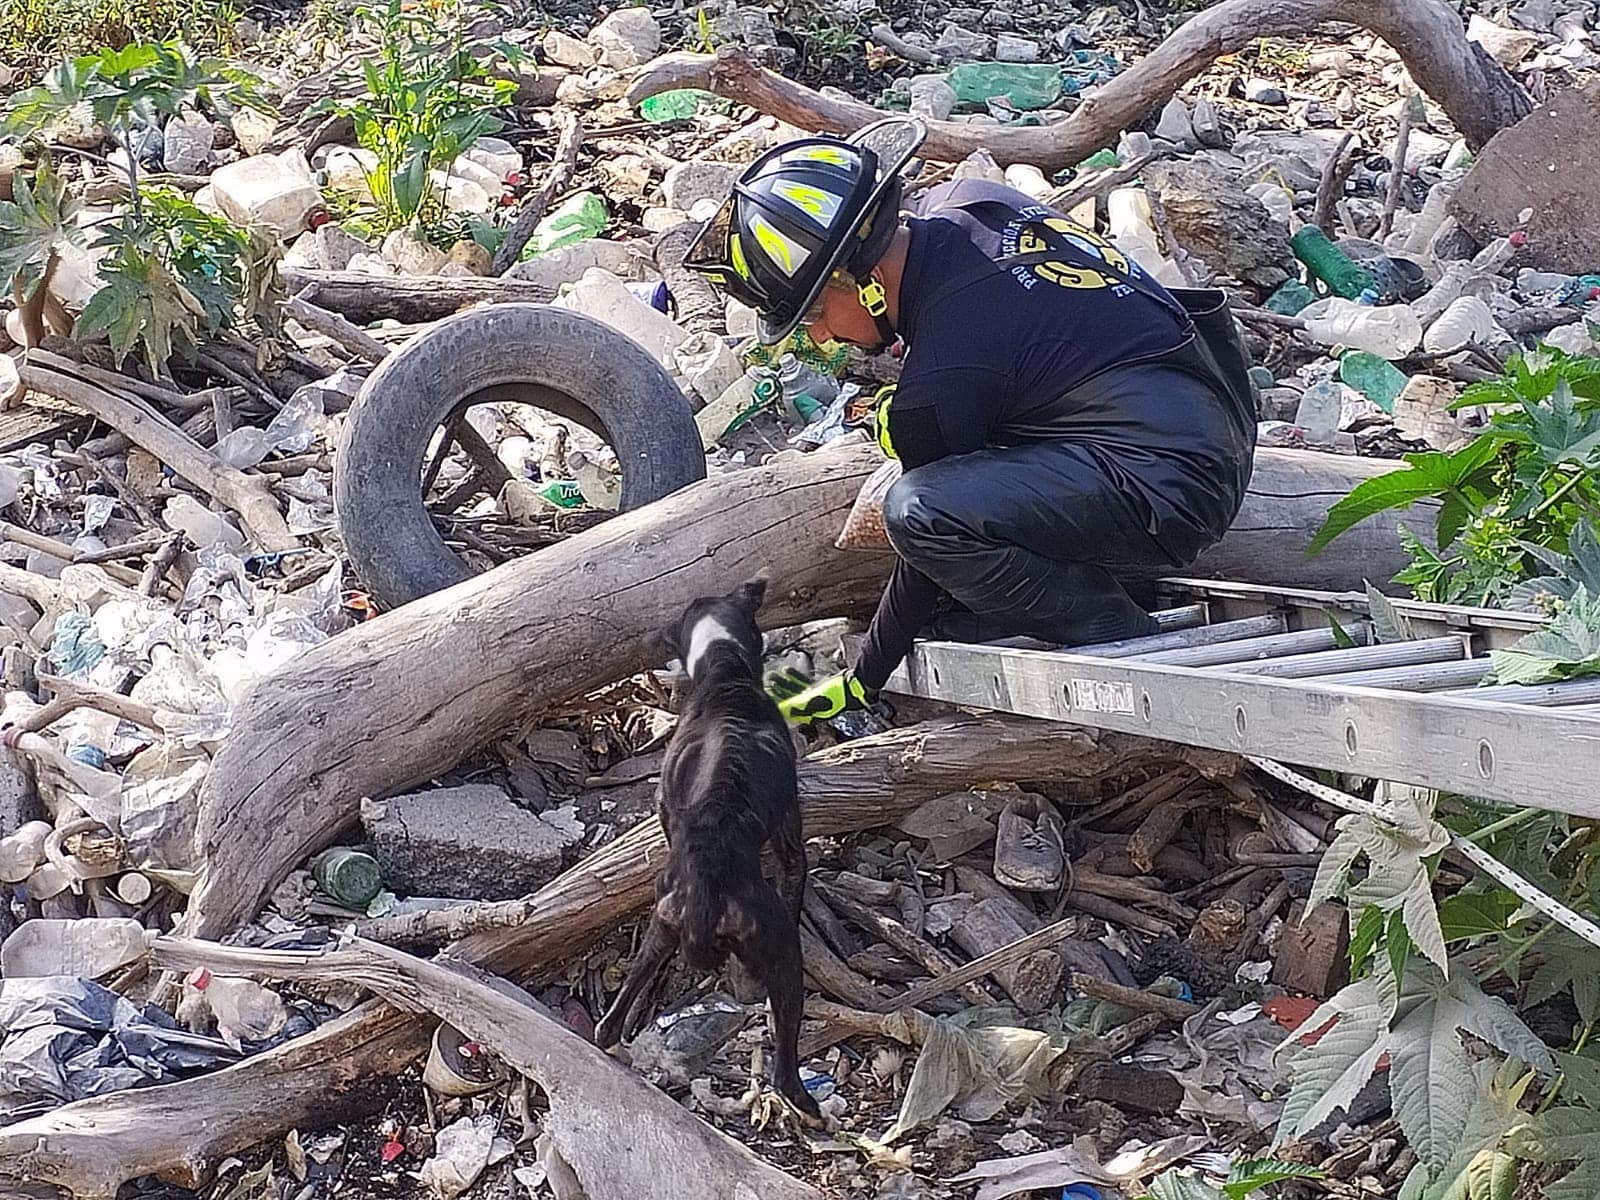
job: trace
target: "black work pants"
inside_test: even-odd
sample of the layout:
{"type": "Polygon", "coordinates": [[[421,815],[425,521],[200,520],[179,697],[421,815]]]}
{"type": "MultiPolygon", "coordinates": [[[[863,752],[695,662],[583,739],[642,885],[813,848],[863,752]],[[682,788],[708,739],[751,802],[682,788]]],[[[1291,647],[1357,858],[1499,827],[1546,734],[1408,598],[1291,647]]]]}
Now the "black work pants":
{"type": "MultiPolygon", "coordinates": [[[[899,557],[855,666],[856,675],[868,688],[880,689],[921,633],[968,642],[1026,635],[1060,645],[1079,645],[1153,633],[1156,623],[1129,595],[1114,575],[1118,568],[1179,568],[1222,535],[1240,503],[1249,468],[1227,469],[1251,450],[1236,437],[1225,447],[1196,446],[1196,459],[1223,464],[1220,470],[1195,470],[1192,463],[1152,457],[1089,440],[1036,441],[945,458],[907,471],[886,497],[885,526],[899,557]]],[[[1219,404],[1216,392],[1194,375],[1159,362],[1115,369],[1092,381],[1096,389],[1159,388],[1172,394],[1174,406],[1219,404]]]]}

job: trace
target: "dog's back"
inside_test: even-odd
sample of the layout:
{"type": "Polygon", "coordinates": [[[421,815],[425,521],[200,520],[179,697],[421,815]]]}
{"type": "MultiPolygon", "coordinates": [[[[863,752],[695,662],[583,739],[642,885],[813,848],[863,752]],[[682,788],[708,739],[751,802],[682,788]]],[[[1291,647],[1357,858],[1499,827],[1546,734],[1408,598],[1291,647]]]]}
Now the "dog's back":
{"type": "Polygon", "coordinates": [[[658,807],[670,841],[669,889],[681,904],[680,935],[685,956],[696,969],[712,970],[721,963],[742,919],[740,900],[761,885],[760,850],[796,805],[795,753],[787,725],[761,684],[758,631],[751,615],[730,606],[703,614],[688,633],[685,666],[690,671],[677,727],[663,765],[658,807]],[[705,631],[714,622],[715,636],[705,631]]]}

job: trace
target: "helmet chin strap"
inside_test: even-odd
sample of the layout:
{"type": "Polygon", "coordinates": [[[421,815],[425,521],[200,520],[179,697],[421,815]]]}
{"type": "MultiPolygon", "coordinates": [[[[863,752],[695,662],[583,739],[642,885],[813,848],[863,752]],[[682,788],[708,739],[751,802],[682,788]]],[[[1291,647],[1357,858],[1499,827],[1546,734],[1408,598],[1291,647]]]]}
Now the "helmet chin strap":
{"type": "Polygon", "coordinates": [[[865,281],[857,280],[858,299],[862,307],[874,320],[881,340],[878,349],[882,350],[893,344],[898,336],[898,332],[888,318],[887,293],[881,282],[869,275],[865,281]]]}

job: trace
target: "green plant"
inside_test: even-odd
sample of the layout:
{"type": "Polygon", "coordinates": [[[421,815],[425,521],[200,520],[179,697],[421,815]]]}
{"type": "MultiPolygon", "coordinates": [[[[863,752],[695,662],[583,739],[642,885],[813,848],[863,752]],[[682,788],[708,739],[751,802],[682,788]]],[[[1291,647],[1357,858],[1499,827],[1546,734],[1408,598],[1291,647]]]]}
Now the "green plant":
{"type": "MultiPolygon", "coordinates": [[[[141,187],[131,134],[136,120],[152,124],[195,103],[223,112],[239,101],[254,98],[255,80],[225,64],[196,58],[181,44],[136,45],[70,60],[51,71],[41,84],[11,97],[5,107],[3,128],[35,132],[63,113],[81,104],[123,144],[131,202],[116,216],[97,225],[94,248],[105,251],[96,268],[103,285],[88,301],[74,328],[79,337],[104,332],[119,363],[138,345],[152,373],[163,372],[175,346],[194,349],[202,333],[214,334],[245,316],[267,313],[274,288],[274,253],[255,236],[237,229],[175,193],[141,187]]],[[[0,207],[0,271],[21,300],[38,295],[66,246],[83,246],[87,234],[77,224],[77,207],[46,162],[31,181],[17,176],[15,203],[0,207]]]]}
{"type": "Polygon", "coordinates": [[[1320,1179],[1324,1173],[1316,1167],[1272,1159],[1240,1160],[1233,1164],[1226,1180],[1219,1186],[1214,1186],[1199,1173],[1191,1168],[1171,1168],[1152,1181],[1148,1192],[1138,1200],[1241,1200],[1278,1182],[1293,1179],[1320,1179]]]}
{"type": "Polygon", "coordinates": [[[1444,602],[1535,605],[1541,592],[1529,584],[1548,577],[1545,568],[1582,552],[1588,568],[1600,568],[1600,554],[1571,540],[1581,520],[1600,516],[1600,358],[1571,356],[1550,347],[1512,359],[1504,378],[1469,386],[1454,407],[1484,406],[1492,411],[1487,428],[1470,443],[1451,453],[1431,451],[1406,456],[1407,467],[1364,482],[1333,507],[1309,549],[1314,554],[1361,519],[1423,500],[1438,500],[1436,547],[1430,548],[1407,529],[1401,534],[1413,562],[1394,581],[1409,585],[1420,599],[1444,602]]]}
{"type": "Polygon", "coordinates": [[[64,58],[107,47],[115,49],[134,43],[180,40],[205,51],[222,53],[237,50],[237,27],[242,9],[234,0],[0,0],[0,59],[32,73],[64,58]]]}
{"type": "Polygon", "coordinates": [[[513,61],[521,52],[505,43],[468,42],[460,4],[435,3],[416,7],[389,0],[382,7],[357,9],[357,16],[377,39],[376,55],[362,60],[358,79],[364,91],[353,99],[330,98],[323,107],[353,119],[357,142],[377,159],[365,176],[376,207],[371,224],[379,232],[407,227],[420,219],[437,219],[442,208],[433,172],[447,172],[452,162],[482,136],[496,132],[503,126],[492,110],[509,103],[516,90],[513,82],[493,77],[483,60],[498,55],[513,61]]]}

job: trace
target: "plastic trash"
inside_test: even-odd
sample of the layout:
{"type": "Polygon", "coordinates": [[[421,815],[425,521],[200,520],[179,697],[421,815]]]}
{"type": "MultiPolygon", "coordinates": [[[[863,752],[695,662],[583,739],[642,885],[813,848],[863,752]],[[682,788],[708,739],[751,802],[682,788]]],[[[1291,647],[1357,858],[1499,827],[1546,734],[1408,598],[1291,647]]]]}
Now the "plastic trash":
{"type": "Polygon", "coordinates": [[[422,1080],[429,1089],[442,1096],[461,1096],[477,1094],[493,1086],[503,1078],[493,1058],[479,1045],[448,1024],[440,1023],[435,1028],[422,1080]]]}
{"type": "Polygon", "coordinates": [[[423,1163],[417,1176],[439,1200],[453,1200],[469,1190],[490,1163],[497,1140],[498,1118],[490,1112],[475,1116],[464,1116],[441,1129],[435,1137],[435,1154],[423,1163]]]}
{"type": "Polygon", "coordinates": [[[223,213],[236,224],[262,226],[277,232],[286,242],[309,227],[313,216],[322,206],[322,195],[312,180],[309,164],[298,150],[289,150],[280,155],[264,155],[241,159],[218,168],[210,177],[213,198],[223,213]]]}
{"type": "Polygon", "coordinates": [[[596,318],[634,340],[669,371],[675,371],[677,366],[673,351],[687,336],[686,331],[674,321],[637,298],[617,276],[603,270],[591,269],[555,304],[596,318]]]}
{"type": "Polygon", "coordinates": [[[1600,274],[1585,274],[1575,278],[1570,284],[1562,289],[1557,299],[1563,304],[1583,304],[1600,297],[1600,274]]]}
{"type": "Polygon", "coordinates": [[[1478,297],[1464,295],[1452,302],[1428,329],[1423,339],[1423,348],[1430,353],[1444,353],[1463,348],[1470,343],[1486,346],[1506,340],[1507,336],[1499,327],[1488,305],[1478,297]]]}
{"type": "Polygon", "coordinates": [[[610,217],[604,201],[597,193],[585,191],[571,196],[544,217],[536,227],[521,255],[524,260],[559,249],[590,238],[596,238],[604,229],[610,217]]]}
{"type": "Polygon", "coordinates": [[[73,611],[62,614],[55,623],[49,655],[58,673],[73,678],[83,678],[105,655],[104,643],[89,617],[82,613],[73,611]]]}
{"type": "Polygon", "coordinates": [[[1037,200],[1042,200],[1052,191],[1052,186],[1038,167],[1024,163],[1014,163],[1005,168],[1004,174],[1007,185],[1037,200]]]}
{"type": "Polygon", "coordinates": [[[1142,187],[1124,187],[1113,190],[1107,198],[1108,223],[1111,240],[1122,253],[1135,261],[1162,284],[1170,286],[1185,286],[1187,281],[1175,263],[1162,252],[1156,239],[1148,197],[1142,187]]]}
{"type": "Polygon", "coordinates": [[[1292,226],[1294,215],[1294,199],[1292,194],[1276,183],[1263,181],[1248,188],[1247,193],[1259,200],[1272,216],[1286,226],[1292,226]]]}
{"type": "MultiPolygon", "coordinates": [[[[1421,265],[1413,260],[1385,255],[1378,255],[1361,261],[1360,265],[1374,277],[1375,285],[1370,298],[1379,303],[1390,303],[1415,300],[1429,290],[1429,283],[1421,265]]],[[[1363,299],[1369,295],[1363,292],[1363,299]]]]}
{"type": "Polygon", "coordinates": [[[568,509],[582,507],[585,501],[581,488],[575,480],[567,479],[551,480],[537,490],[541,497],[557,507],[568,509]]]}
{"type": "Polygon", "coordinates": [[[1405,304],[1380,307],[1364,306],[1345,299],[1334,298],[1321,301],[1301,315],[1307,320],[1307,333],[1314,341],[1327,346],[1342,346],[1354,350],[1362,350],[1389,360],[1406,357],[1423,341],[1421,324],[1412,309],[1405,304]]]}
{"type": "Polygon", "coordinates": [[[0,882],[15,884],[24,881],[45,858],[44,842],[53,829],[48,822],[37,820],[24,823],[12,833],[0,839],[0,882]]]}
{"type": "Polygon", "coordinates": [[[191,496],[184,493],[175,493],[166,503],[162,512],[162,519],[170,527],[184,533],[196,547],[208,547],[219,543],[236,553],[246,548],[246,539],[232,522],[213,512],[191,496]]]}
{"type": "Polygon", "coordinates": [[[1316,301],[1316,295],[1308,286],[1298,280],[1291,279],[1282,284],[1266,301],[1264,307],[1269,311],[1283,315],[1294,316],[1316,301]]]}
{"type": "Polygon", "coordinates": [[[1012,107],[1021,110],[1043,109],[1062,96],[1062,70],[1055,65],[1014,63],[964,63],[953,67],[946,78],[960,103],[984,105],[993,97],[1003,96],[1012,107]]]}
{"type": "Polygon", "coordinates": [[[756,397],[756,381],[764,374],[757,368],[753,368],[696,414],[695,420],[704,447],[709,450],[740,418],[759,410],[761,403],[756,397]]]}
{"type": "Polygon", "coordinates": [[[625,285],[632,294],[659,312],[670,315],[672,298],[665,281],[656,281],[629,282],[625,285]]]}
{"type": "Polygon", "coordinates": [[[1386,413],[1393,413],[1395,400],[1408,382],[1408,377],[1385,358],[1362,351],[1348,351],[1340,359],[1339,378],[1344,383],[1360,392],[1386,413]]]}
{"type": "Polygon", "coordinates": [[[1322,282],[1333,295],[1349,300],[1354,300],[1367,290],[1376,288],[1376,282],[1371,274],[1330,241],[1319,227],[1308,223],[1297,231],[1291,239],[1291,246],[1296,257],[1304,264],[1312,277],[1322,282]]]}
{"type": "Polygon", "coordinates": [[[1339,428],[1344,405],[1343,387],[1332,381],[1322,381],[1306,389],[1296,410],[1294,424],[1301,430],[1308,441],[1321,442],[1329,440],[1339,428]]]}
{"type": "Polygon", "coordinates": [[[480,137],[463,154],[460,158],[474,163],[492,172],[495,178],[503,184],[521,172],[523,165],[522,155],[512,143],[501,138],[485,135],[480,137]]]}
{"type": "Polygon", "coordinates": [[[630,1046],[630,1053],[637,1065],[660,1070],[670,1078],[686,1081],[703,1069],[723,1046],[737,1034],[750,1019],[751,1011],[721,993],[712,993],[703,999],[672,1012],[660,1014],[630,1046]]]}
{"type": "Polygon", "coordinates": [[[50,920],[41,918],[23,922],[0,946],[0,973],[6,978],[64,975],[85,979],[98,978],[140,959],[146,952],[146,931],[139,921],[127,918],[86,918],[75,920],[50,920]]]}
{"type": "Polygon", "coordinates": [[[618,473],[607,470],[581,450],[573,450],[568,457],[568,464],[585,503],[594,508],[616,511],[620,505],[621,483],[618,473]]]}
{"type": "Polygon", "coordinates": [[[823,375],[801,363],[794,354],[786,354],[780,361],[778,375],[785,406],[791,413],[804,419],[810,419],[798,406],[798,400],[803,396],[809,396],[820,406],[830,405],[839,393],[839,385],[832,377],[823,375]]]}
{"type": "Polygon", "coordinates": [[[364,910],[379,893],[382,887],[382,878],[377,860],[370,855],[350,847],[340,846],[322,852],[311,861],[311,872],[318,885],[333,899],[348,907],[364,910]]]}
{"type": "Polygon", "coordinates": [[[697,113],[705,100],[716,100],[713,94],[700,89],[687,88],[669,90],[647,98],[639,104],[640,115],[646,120],[658,123],[689,119],[697,113]]]}
{"type": "Polygon", "coordinates": [[[217,128],[205,116],[191,110],[186,110],[168,120],[163,132],[162,162],[167,171],[187,175],[200,175],[210,161],[217,128]]]}
{"type": "Polygon", "coordinates": [[[845,419],[850,402],[860,390],[853,384],[845,386],[834,401],[825,407],[818,405],[805,414],[808,422],[802,430],[790,439],[790,444],[804,449],[823,446],[847,433],[845,419]]]}
{"type": "Polygon", "coordinates": [[[215,975],[208,968],[200,967],[191,972],[185,981],[186,994],[183,1003],[193,1021],[206,1009],[215,1023],[217,1036],[235,1050],[240,1050],[244,1041],[257,1042],[272,1037],[282,1030],[288,1018],[287,1009],[280,995],[248,978],[215,975]]]}

